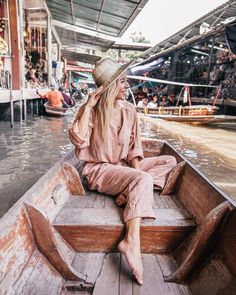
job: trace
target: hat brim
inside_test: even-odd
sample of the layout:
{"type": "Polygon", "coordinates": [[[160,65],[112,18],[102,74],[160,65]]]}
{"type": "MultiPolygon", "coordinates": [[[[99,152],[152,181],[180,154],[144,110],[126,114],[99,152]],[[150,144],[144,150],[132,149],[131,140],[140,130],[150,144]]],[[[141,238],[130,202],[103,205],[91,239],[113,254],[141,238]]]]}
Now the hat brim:
{"type": "Polygon", "coordinates": [[[134,64],[134,60],[133,60],[129,62],[120,66],[120,67],[116,72],[109,80],[102,84],[103,88],[102,92],[100,93],[104,93],[112,84],[116,82],[116,80],[120,78],[120,76],[122,76],[128,69],[133,62],[134,64]]]}

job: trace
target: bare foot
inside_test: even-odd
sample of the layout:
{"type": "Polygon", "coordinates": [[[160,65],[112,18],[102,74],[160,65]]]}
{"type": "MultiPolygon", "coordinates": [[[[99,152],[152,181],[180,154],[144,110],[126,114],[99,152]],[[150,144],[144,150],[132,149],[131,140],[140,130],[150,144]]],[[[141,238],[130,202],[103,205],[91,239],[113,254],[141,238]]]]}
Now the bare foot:
{"type": "Polygon", "coordinates": [[[124,254],[133,274],[139,285],[143,285],[143,268],[141,256],[140,245],[136,245],[132,243],[130,243],[124,239],[119,243],[118,248],[121,253],[124,254]]]}
{"type": "Polygon", "coordinates": [[[121,194],[117,196],[119,197],[116,198],[116,201],[115,201],[118,206],[121,206],[126,204],[127,202],[125,195],[121,194]]]}

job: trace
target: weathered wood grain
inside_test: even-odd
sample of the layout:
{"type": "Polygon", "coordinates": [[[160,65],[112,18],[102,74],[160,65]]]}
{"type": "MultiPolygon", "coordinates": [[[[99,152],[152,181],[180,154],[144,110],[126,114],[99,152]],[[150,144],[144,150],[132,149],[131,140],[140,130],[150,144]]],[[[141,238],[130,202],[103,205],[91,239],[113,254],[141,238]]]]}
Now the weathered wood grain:
{"type": "MultiPolygon", "coordinates": [[[[53,223],[53,225],[66,241],[71,245],[74,250],[81,252],[103,252],[114,251],[117,245],[124,235],[125,231],[122,214],[123,210],[116,206],[112,198],[105,196],[105,208],[96,208],[95,205],[102,196],[102,194],[97,194],[95,199],[93,195],[86,198],[89,202],[83,203],[84,208],[81,208],[81,201],[78,197],[78,202],[79,206],[76,205],[77,198],[68,201],[65,207],[59,213],[53,223]],[[92,242],[96,236],[97,242],[92,242]],[[90,198],[94,198],[90,201],[90,198]],[[89,203],[89,208],[87,208],[89,203]]],[[[188,212],[183,209],[172,209],[168,208],[158,209],[154,209],[156,216],[156,221],[147,220],[141,224],[141,243],[143,251],[149,253],[153,251],[153,253],[160,253],[169,251],[177,246],[195,226],[188,212]]],[[[165,206],[169,207],[170,203],[165,206]]],[[[159,201],[163,204],[163,200],[159,201]]]]}
{"type": "Polygon", "coordinates": [[[71,164],[67,163],[63,163],[63,172],[67,182],[66,184],[67,184],[68,189],[72,195],[85,195],[85,191],[81,181],[80,176],[77,170],[71,164]]]}
{"type": "Polygon", "coordinates": [[[155,255],[147,254],[143,254],[142,257],[144,270],[144,274],[143,279],[144,283],[141,287],[136,284],[133,285],[133,295],[152,295],[156,294],[160,295],[173,294],[182,294],[180,295],[187,294],[192,294],[186,286],[170,283],[165,283],[163,280],[163,276],[155,255]]]}
{"type": "Polygon", "coordinates": [[[86,276],[85,282],[94,285],[100,273],[103,266],[105,255],[105,253],[77,253],[74,258],[72,265],[78,272],[84,274],[85,278],[86,276]]]}
{"type": "Polygon", "coordinates": [[[209,213],[206,217],[205,221],[202,225],[201,229],[198,233],[196,240],[192,246],[192,249],[179,268],[173,273],[167,276],[163,279],[168,282],[183,282],[187,280],[192,273],[206,258],[215,248],[220,231],[220,227],[226,215],[232,208],[229,202],[226,201],[218,206],[209,213]]]}
{"type": "Polygon", "coordinates": [[[132,295],[133,293],[133,288],[134,280],[132,273],[125,257],[122,253],[121,255],[120,268],[119,287],[119,294],[126,295],[132,295]]]}
{"type": "Polygon", "coordinates": [[[107,254],[104,261],[104,265],[101,272],[100,276],[98,278],[93,291],[93,295],[104,295],[119,294],[119,279],[120,259],[120,254],[110,253],[111,254],[107,254]]]}
{"type": "MultiPolygon", "coordinates": [[[[38,249],[48,260],[51,264],[65,279],[72,280],[84,280],[84,276],[81,274],[75,272],[67,260],[68,256],[63,257],[63,256],[59,248],[53,233],[53,231],[48,220],[44,214],[34,207],[28,204],[25,204],[30,220],[34,236],[35,241],[38,249]]],[[[70,251],[69,247],[66,252],[70,251]]],[[[65,242],[63,246],[66,246],[65,242]]]]}

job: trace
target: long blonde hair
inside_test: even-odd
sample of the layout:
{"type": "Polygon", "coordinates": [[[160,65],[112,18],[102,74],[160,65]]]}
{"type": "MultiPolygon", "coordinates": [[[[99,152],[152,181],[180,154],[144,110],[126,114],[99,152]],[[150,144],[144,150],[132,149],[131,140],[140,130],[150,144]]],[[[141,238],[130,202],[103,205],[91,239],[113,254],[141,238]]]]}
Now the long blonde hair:
{"type": "Polygon", "coordinates": [[[91,140],[93,144],[96,144],[95,139],[97,138],[101,138],[103,143],[107,146],[108,142],[108,131],[109,125],[111,118],[115,101],[119,91],[118,84],[117,80],[115,84],[114,82],[104,93],[103,92],[99,100],[93,110],[94,110],[94,128],[91,140]]]}

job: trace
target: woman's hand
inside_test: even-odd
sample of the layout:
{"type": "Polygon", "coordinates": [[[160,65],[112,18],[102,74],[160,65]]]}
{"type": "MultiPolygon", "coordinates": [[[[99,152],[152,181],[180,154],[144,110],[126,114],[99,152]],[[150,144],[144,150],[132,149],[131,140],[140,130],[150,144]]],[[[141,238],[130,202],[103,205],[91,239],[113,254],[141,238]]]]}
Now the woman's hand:
{"type": "Polygon", "coordinates": [[[93,108],[97,103],[101,96],[101,93],[103,89],[103,86],[101,86],[93,92],[89,94],[89,98],[87,104],[89,107],[93,108]]]}

